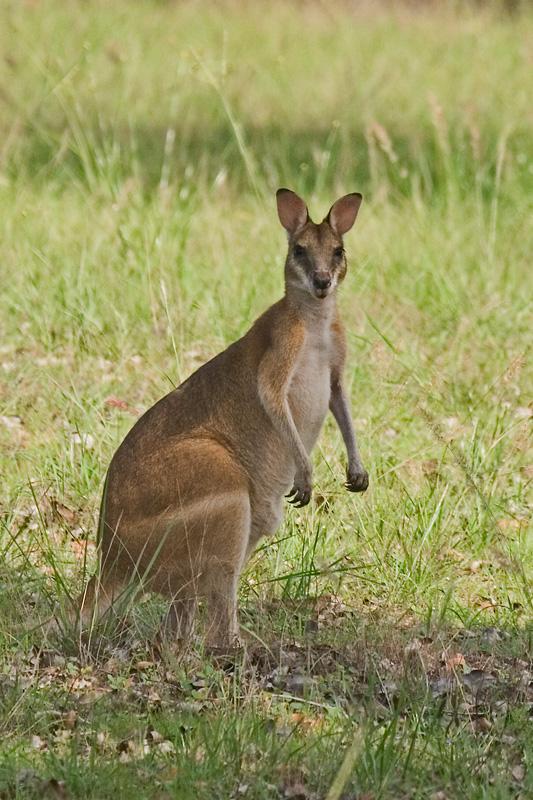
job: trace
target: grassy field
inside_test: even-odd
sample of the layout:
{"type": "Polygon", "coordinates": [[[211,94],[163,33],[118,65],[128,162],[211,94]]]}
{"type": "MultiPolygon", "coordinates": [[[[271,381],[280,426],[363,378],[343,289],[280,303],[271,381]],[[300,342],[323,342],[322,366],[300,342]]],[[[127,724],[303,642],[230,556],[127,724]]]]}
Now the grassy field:
{"type": "Polygon", "coordinates": [[[527,439],[531,413],[531,222],[533,177],[531,113],[532,14],[466,3],[409,6],[339,2],[8,2],[1,0],[0,79],[0,280],[0,797],[355,800],[524,798],[533,790],[532,541],[528,518],[532,472],[527,439]],[[241,582],[241,619],[248,647],[238,658],[221,662],[206,657],[199,639],[186,654],[154,643],[162,604],[150,598],[134,608],[125,622],[82,643],[70,632],[48,634],[42,623],[66,611],[95,565],[95,527],[102,481],[112,453],[137,416],[208,358],[245,332],[257,315],[281,295],[285,239],[275,213],[274,191],[281,184],[302,193],[317,219],[342,192],[361,191],[366,197],[355,228],[346,240],[351,267],[340,297],[351,346],[347,377],[370,490],[363,496],[345,493],[342,442],[330,419],[315,453],[315,500],[302,512],[288,508],[284,525],[254,556],[241,582]]]}

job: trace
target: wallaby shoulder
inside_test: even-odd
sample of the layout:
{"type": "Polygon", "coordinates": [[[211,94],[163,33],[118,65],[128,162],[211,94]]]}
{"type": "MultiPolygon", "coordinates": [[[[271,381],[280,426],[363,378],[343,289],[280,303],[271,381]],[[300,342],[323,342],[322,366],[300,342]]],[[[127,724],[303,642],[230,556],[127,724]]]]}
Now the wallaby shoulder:
{"type": "Polygon", "coordinates": [[[263,313],[243,336],[204,364],[194,372],[181,384],[158,401],[142,415],[129,432],[115,455],[114,461],[134,457],[141,448],[146,456],[148,451],[173,437],[199,435],[206,431],[212,431],[219,421],[224,428],[228,423],[228,414],[235,405],[235,413],[240,415],[239,408],[248,408],[257,401],[257,373],[265,355],[277,348],[285,348],[296,330],[301,338],[303,330],[302,322],[288,309],[284,297],[263,313]]]}

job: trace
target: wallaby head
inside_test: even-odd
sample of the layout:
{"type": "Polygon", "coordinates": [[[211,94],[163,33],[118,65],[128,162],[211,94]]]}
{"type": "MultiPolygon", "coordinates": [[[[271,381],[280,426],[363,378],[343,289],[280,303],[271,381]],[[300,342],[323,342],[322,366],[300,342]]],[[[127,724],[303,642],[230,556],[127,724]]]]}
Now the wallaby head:
{"type": "Polygon", "coordinates": [[[345,195],[334,203],[324,220],[317,225],[310,218],[306,204],[297,194],[288,189],[282,188],[277,191],[277,203],[279,218],[289,237],[289,247],[285,267],[286,285],[307,292],[316,298],[323,299],[332,293],[345,276],[347,267],[342,237],[354,224],[363,196],[357,193],[345,195]]]}

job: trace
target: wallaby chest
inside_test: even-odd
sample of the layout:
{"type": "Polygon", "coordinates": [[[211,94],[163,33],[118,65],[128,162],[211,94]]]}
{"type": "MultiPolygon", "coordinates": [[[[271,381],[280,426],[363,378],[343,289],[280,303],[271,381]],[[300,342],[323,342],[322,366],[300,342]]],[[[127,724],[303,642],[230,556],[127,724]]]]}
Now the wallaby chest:
{"type": "Polygon", "coordinates": [[[329,325],[324,325],[318,330],[308,330],[294,373],[289,391],[289,402],[296,425],[306,449],[310,452],[316,441],[328,410],[330,394],[331,352],[331,334],[329,325]]]}

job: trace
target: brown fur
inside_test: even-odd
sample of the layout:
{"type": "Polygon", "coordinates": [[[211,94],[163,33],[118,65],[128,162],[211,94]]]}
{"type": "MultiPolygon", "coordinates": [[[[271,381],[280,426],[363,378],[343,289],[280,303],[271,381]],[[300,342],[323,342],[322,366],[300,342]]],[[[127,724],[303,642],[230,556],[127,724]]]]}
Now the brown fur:
{"type": "Polygon", "coordinates": [[[278,216],[289,233],[285,296],[258,319],[247,334],[192,374],[184,383],[157,403],[140,418],[114,454],[107,476],[100,518],[100,570],[88,585],[81,602],[83,619],[86,624],[96,610],[101,615],[132,581],[171,598],[167,627],[180,637],[188,633],[198,599],[207,599],[209,614],[208,641],[225,647],[238,639],[236,587],[242,568],[260,537],[274,533],[281,521],[283,496],[289,491],[290,502],[304,506],[311,497],[311,453],[329,406],[338,422],[348,449],[348,490],[365,491],[369,481],[359,459],[342,379],[346,348],[344,332],[336,307],[336,288],[347,272],[341,235],[352,226],[361,201],[360,195],[349,195],[335,203],[324,222],[314,225],[301,198],[288,190],[278,190],[278,216]]]}

